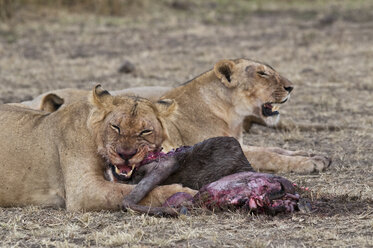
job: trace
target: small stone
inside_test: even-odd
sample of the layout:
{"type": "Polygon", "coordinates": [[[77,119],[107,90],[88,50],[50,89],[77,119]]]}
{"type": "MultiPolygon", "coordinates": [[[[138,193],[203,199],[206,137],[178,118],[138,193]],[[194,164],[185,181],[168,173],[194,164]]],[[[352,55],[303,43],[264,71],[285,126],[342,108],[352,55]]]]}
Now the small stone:
{"type": "Polygon", "coordinates": [[[312,211],[312,206],[309,200],[305,198],[301,198],[297,204],[299,209],[301,213],[311,213],[312,211]]]}
{"type": "Polygon", "coordinates": [[[190,10],[192,6],[192,3],[190,1],[180,0],[175,0],[171,3],[171,7],[178,10],[184,10],[182,11],[190,10]]]}
{"type": "Polygon", "coordinates": [[[134,64],[127,60],[126,59],[120,67],[119,66],[118,72],[121,73],[127,73],[125,74],[131,73],[135,71],[135,67],[134,64]]]}
{"type": "Polygon", "coordinates": [[[182,206],[180,209],[179,214],[180,212],[180,216],[181,215],[189,216],[190,214],[188,210],[185,206],[182,206]]]}

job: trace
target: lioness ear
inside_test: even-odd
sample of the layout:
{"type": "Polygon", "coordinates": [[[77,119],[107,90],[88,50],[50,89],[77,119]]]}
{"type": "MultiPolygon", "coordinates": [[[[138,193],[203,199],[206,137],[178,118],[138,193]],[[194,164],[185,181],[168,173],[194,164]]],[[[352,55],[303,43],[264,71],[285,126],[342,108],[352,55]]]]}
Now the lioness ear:
{"type": "Polygon", "coordinates": [[[237,84],[237,82],[233,82],[232,79],[232,75],[235,64],[233,61],[229,60],[222,60],[218,62],[217,62],[214,67],[214,71],[215,75],[219,78],[224,85],[229,88],[235,87],[237,84]]]}
{"type": "Polygon", "coordinates": [[[170,99],[161,99],[156,102],[155,101],[155,105],[158,111],[162,117],[164,117],[168,116],[173,113],[176,109],[177,108],[177,104],[174,100],[170,99]]]}
{"type": "Polygon", "coordinates": [[[105,107],[111,104],[112,104],[112,97],[110,93],[107,90],[103,89],[101,85],[99,84],[98,84],[93,88],[91,101],[95,106],[100,107],[105,107]]]}
{"type": "Polygon", "coordinates": [[[40,110],[42,110],[48,112],[53,112],[60,108],[64,102],[64,100],[60,97],[57,95],[53,93],[51,93],[46,95],[42,98],[40,106],[40,110]]]}

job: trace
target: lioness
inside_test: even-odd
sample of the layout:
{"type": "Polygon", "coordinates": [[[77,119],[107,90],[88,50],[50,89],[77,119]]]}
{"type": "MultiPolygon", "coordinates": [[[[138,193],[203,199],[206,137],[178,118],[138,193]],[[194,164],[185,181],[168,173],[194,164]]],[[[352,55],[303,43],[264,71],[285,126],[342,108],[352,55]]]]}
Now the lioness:
{"type": "MultiPolygon", "coordinates": [[[[133,169],[138,166],[148,153],[159,149],[164,137],[160,120],[167,114],[163,104],[154,104],[147,100],[136,97],[114,97],[97,85],[90,95],[89,101],[83,100],[68,104],[58,111],[50,113],[23,108],[16,106],[0,105],[0,173],[0,206],[6,207],[11,206],[38,205],[46,206],[65,207],[69,210],[85,209],[83,210],[119,209],[123,198],[133,189],[132,185],[113,183],[105,180],[103,176],[104,170],[108,164],[114,165],[119,173],[130,174],[133,169]]],[[[178,185],[157,186],[141,203],[156,206],[161,204],[170,196],[177,192],[187,192],[194,195],[195,191],[178,185]]]]}
{"type": "Polygon", "coordinates": [[[213,69],[202,74],[194,79],[175,89],[166,93],[159,101],[172,101],[175,110],[168,117],[163,125],[167,131],[167,137],[162,146],[168,149],[182,145],[191,145],[211,137],[220,136],[231,136],[239,140],[246,156],[252,165],[254,169],[277,172],[306,172],[321,171],[330,165],[331,160],[323,156],[309,155],[305,152],[297,151],[289,151],[279,148],[272,148],[248,146],[242,145],[242,124],[246,116],[254,116],[261,119],[268,125],[274,125],[279,121],[279,107],[288,100],[293,87],[290,81],[283,77],[270,66],[257,62],[245,59],[236,60],[223,60],[216,63],[213,69]]]}
{"type": "MultiPolygon", "coordinates": [[[[293,87],[290,81],[283,77],[268,65],[247,59],[237,59],[235,60],[222,60],[216,63],[213,69],[206,72],[176,88],[166,92],[158,102],[173,110],[164,120],[166,138],[162,146],[167,150],[183,145],[192,145],[208,138],[218,136],[231,136],[239,140],[242,146],[242,136],[243,132],[242,124],[247,115],[261,121],[267,125],[275,125],[279,119],[279,107],[288,100],[293,87]]],[[[331,162],[329,158],[300,151],[288,151],[280,148],[243,146],[244,152],[254,169],[259,170],[278,172],[297,172],[306,173],[323,170],[329,166],[331,162]]],[[[69,99],[75,101],[85,94],[80,90],[73,98],[69,92],[69,99]]],[[[129,94],[121,90],[118,94],[129,94]]],[[[63,90],[57,93],[63,97],[63,90]]]]}

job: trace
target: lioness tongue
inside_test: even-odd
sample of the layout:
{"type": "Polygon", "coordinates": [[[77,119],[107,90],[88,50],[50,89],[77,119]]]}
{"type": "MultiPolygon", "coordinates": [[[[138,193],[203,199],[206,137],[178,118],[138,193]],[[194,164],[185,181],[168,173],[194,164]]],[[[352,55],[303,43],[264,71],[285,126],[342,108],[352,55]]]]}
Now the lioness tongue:
{"type": "Polygon", "coordinates": [[[272,105],[270,103],[266,103],[264,106],[265,108],[272,109],[272,105]]]}

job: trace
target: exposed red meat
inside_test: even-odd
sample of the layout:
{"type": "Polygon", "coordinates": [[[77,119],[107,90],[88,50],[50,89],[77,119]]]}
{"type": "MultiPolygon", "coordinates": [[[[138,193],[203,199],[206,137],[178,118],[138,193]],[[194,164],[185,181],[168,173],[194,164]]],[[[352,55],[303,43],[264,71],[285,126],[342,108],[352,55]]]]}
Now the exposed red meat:
{"type": "Polygon", "coordinates": [[[178,208],[184,205],[192,205],[205,207],[212,210],[237,209],[243,209],[260,213],[266,213],[275,214],[281,212],[292,212],[297,209],[297,204],[299,200],[299,195],[295,193],[295,188],[291,182],[284,178],[270,174],[250,172],[243,172],[227,176],[204,186],[200,189],[198,194],[191,199],[190,195],[183,193],[178,193],[172,196],[164,203],[164,207],[170,206],[178,208]]]}

